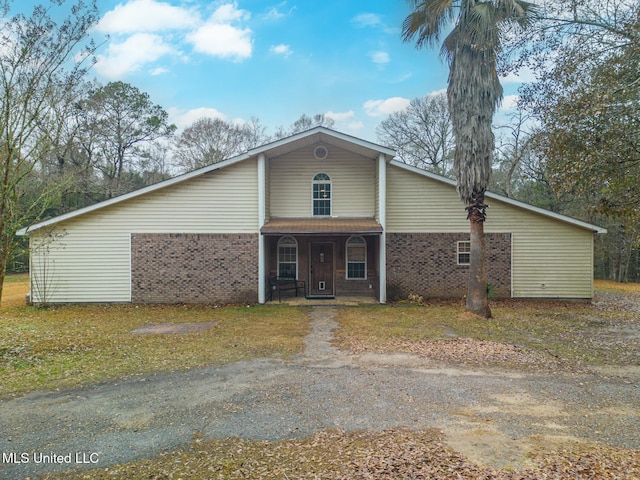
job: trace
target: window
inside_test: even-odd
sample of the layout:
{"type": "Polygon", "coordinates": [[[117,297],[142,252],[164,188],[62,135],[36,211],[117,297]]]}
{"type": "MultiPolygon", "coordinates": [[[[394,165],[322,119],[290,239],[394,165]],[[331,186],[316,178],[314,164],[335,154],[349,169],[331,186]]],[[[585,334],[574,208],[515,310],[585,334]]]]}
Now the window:
{"type": "Polygon", "coordinates": [[[277,276],[280,278],[297,279],[297,241],[292,237],[286,236],[288,237],[282,237],[278,242],[278,271],[277,276]]]}
{"type": "Polygon", "coordinates": [[[346,269],[347,279],[366,279],[366,242],[363,237],[356,236],[358,237],[350,237],[346,243],[346,259],[347,267],[346,269]]]}
{"type": "Polygon", "coordinates": [[[326,173],[319,173],[313,177],[312,190],[313,216],[331,216],[331,179],[326,173]]]}
{"type": "Polygon", "coordinates": [[[470,241],[458,241],[457,244],[457,261],[458,265],[470,265],[470,241]]]}

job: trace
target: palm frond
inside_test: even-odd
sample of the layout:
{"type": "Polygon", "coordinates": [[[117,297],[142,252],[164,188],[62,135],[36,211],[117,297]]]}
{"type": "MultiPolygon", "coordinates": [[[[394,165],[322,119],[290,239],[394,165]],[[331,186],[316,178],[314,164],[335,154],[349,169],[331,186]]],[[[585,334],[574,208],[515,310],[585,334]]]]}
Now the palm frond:
{"type": "Polygon", "coordinates": [[[443,33],[446,32],[451,25],[455,17],[455,12],[452,6],[454,0],[413,0],[414,11],[406,17],[402,25],[402,37],[405,42],[413,41],[415,38],[416,46],[420,48],[426,45],[435,46],[439,41],[443,33]]]}

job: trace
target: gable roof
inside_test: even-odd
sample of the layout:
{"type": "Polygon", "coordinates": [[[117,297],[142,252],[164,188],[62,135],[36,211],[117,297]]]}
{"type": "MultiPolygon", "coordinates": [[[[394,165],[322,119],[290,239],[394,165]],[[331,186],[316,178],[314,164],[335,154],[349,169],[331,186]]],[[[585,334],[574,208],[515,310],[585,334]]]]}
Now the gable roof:
{"type": "MultiPolygon", "coordinates": [[[[601,227],[544,209],[507,197],[487,191],[484,196],[516,207],[550,218],[601,234],[607,233],[607,230],[601,227]]],[[[457,187],[456,181],[404,163],[397,160],[392,160],[390,164],[410,171],[417,174],[421,175],[436,181],[450,185],[455,188],[457,187]]]]}
{"type": "MultiPolygon", "coordinates": [[[[395,151],[387,147],[320,126],[271,142],[230,158],[143,188],[37,223],[19,230],[16,235],[24,236],[29,232],[62,222],[67,220],[165,188],[187,181],[191,179],[261,155],[272,158],[312,145],[321,143],[334,146],[367,158],[376,158],[380,155],[384,156],[390,164],[408,170],[436,181],[456,187],[456,182],[448,178],[408,165],[396,160],[392,160],[395,155],[395,151]]],[[[518,201],[513,199],[489,192],[486,196],[514,206],[526,210],[598,233],[606,233],[606,229],[518,201]]]]}
{"type": "Polygon", "coordinates": [[[265,144],[233,157],[169,179],[71,212],[54,217],[19,230],[16,235],[24,236],[29,232],[55,224],[116,204],[177,184],[208,173],[263,154],[268,158],[276,157],[307,146],[321,143],[335,146],[364,157],[376,158],[380,154],[384,155],[390,159],[395,155],[395,151],[389,148],[333,130],[320,126],[265,144]]]}

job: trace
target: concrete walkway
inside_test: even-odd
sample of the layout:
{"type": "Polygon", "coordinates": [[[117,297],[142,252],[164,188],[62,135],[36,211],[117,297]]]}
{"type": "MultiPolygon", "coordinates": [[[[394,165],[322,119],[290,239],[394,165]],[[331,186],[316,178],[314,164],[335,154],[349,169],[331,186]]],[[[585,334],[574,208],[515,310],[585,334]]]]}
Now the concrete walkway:
{"type": "Polygon", "coordinates": [[[530,375],[488,371],[474,371],[437,365],[406,355],[370,355],[362,357],[349,356],[332,345],[337,309],[333,307],[314,307],[310,314],[311,329],[302,354],[290,361],[262,358],[222,366],[165,374],[147,375],[65,391],[33,392],[20,398],[0,402],[0,479],[15,479],[72,468],[105,468],[113,464],[154,457],[163,452],[189,447],[195,433],[208,438],[238,437],[273,441],[286,438],[303,438],[325,428],[377,430],[398,427],[420,428],[435,427],[445,431],[449,444],[481,464],[517,467],[523,463],[533,435],[548,443],[562,438],[587,439],[611,445],[640,448],[639,388],[621,379],[589,375],[530,375]]]}

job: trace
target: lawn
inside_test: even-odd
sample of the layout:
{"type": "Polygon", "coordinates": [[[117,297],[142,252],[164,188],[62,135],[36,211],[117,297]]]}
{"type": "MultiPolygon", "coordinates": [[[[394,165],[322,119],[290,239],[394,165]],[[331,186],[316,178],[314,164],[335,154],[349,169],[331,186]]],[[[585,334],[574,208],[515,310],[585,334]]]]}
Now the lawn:
{"type": "MultiPolygon", "coordinates": [[[[63,388],[154,371],[172,371],[210,365],[217,365],[260,356],[289,356],[301,351],[309,325],[305,309],[274,305],[245,307],[101,305],[65,306],[42,308],[24,306],[24,299],[29,285],[25,275],[7,276],[0,316],[0,397],[36,389],[63,388]],[[179,335],[138,335],[130,332],[142,326],[162,322],[218,322],[205,332],[179,335]]],[[[638,313],[611,303],[599,304],[509,301],[492,303],[494,319],[484,320],[465,313],[460,301],[440,301],[420,305],[405,303],[339,309],[336,339],[341,348],[356,353],[405,351],[449,363],[497,363],[503,367],[528,368],[578,368],[591,365],[639,365],[638,336],[619,334],[637,326],[638,313]],[[490,352],[482,358],[481,350],[490,352]]],[[[640,297],[640,285],[596,281],[597,296],[640,297]]]]}
{"type": "Polygon", "coordinates": [[[304,310],[277,306],[232,307],[184,306],[88,305],[41,308],[24,306],[24,283],[12,279],[5,287],[9,301],[0,308],[0,397],[36,389],[64,388],[154,371],[173,371],[209,365],[218,365],[254,357],[277,356],[286,357],[301,351],[309,326],[304,310]],[[135,329],[148,324],[167,323],[189,323],[218,322],[205,332],[174,335],[153,334],[147,335],[130,333],[135,329]],[[22,290],[20,294],[22,306],[15,306],[16,290],[22,290]]]}
{"type": "MultiPolygon", "coordinates": [[[[24,277],[11,277],[5,287],[6,302],[0,310],[0,374],[3,379],[0,396],[37,389],[53,389],[101,381],[152,371],[169,371],[230,362],[260,356],[287,357],[301,351],[304,337],[310,329],[306,309],[276,305],[247,307],[99,305],[40,308],[24,306],[27,283],[24,277]],[[130,332],[136,328],[154,323],[213,322],[218,323],[205,332],[179,335],[138,335],[130,332]]],[[[406,351],[448,362],[492,363],[469,357],[469,345],[482,348],[508,347],[534,363],[522,365],[507,356],[498,360],[501,367],[514,368],[540,367],[539,360],[550,368],[576,368],[592,365],[639,365],[637,300],[640,295],[640,285],[622,285],[609,282],[595,282],[599,298],[595,304],[509,301],[492,303],[494,318],[488,321],[466,313],[460,301],[429,302],[425,305],[405,303],[383,306],[339,308],[336,343],[353,353],[406,351]],[[463,342],[463,353],[447,348],[463,342]]],[[[552,454],[542,445],[534,466],[524,471],[494,470],[472,463],[448,447],[439,430],[411,431],[399,429],[380,432],[321,431],[309,438],[274,442],[254,442],[235,438],[215,441],[195,438],[189,450],[166,453],[155,458],[78,474],[77,478],[342,478],[629,478],[640,476],[640,453],[634,450],[614,449],[596,445],[568,447],[552,454]]],[[[69,472],[42,478],[71,478],[69,472]]]]}
{"type": "MultiPolygon", "coordinates": [[[[336,335],[341,348],[357,353],[403,351],[446,362],[494,364],[501,367],[564,368],[582,369],[591,366],[611,366],[640,365],[640,351],[637,347],[640,328],[640,315],[625,303],[619,307],[615,300],[609,298],[607,302],[588,303],[513,301],[492,302],[493,318],[485,320],[465,312],[460,301],[437,301],[421,305],[402,303],[387,307],[363,307],[341,310],[338,319],[341,326],[336,335]],[[487,350],[487,355],[482,355],[481,349],[487,350]]],[[[640,284],[629,284],[622,286],[607,282],[599,292],[613,292],[616,298],[627,298],[631,295],[640,296],[640,284]]]]}

